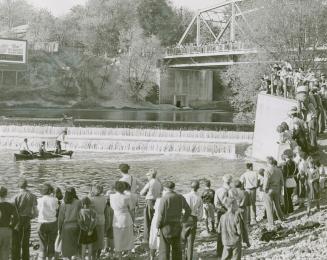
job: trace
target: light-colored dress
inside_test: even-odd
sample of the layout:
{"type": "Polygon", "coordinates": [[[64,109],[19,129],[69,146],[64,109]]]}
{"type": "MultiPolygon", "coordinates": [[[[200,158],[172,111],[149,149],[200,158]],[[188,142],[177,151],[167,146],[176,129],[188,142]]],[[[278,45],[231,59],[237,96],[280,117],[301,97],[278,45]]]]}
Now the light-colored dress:
{"type": "Polygon", "coordinates": [[[99,250],[104,248],[105,227],[105,212],[107,205],[107,199],[103,196],[95,196],[90,198],[91,200],[91,205],[92,207],[95,211],[97,215],[96,229],[97,235],[97,239],[95,243],[93,245],[93,250],[99,250]]]}
{"type": "Polygon", "coordinates": [[[131,206],[131,201],[129,197],[123,194],[119,193],[114,194],[110,195],[110,205],[114,212],[113,221],[113,231],[114,243],[115,251],[119,252],[123,251],[132,250],[134,246],[134,241],[133,222],[130,211],[131,206]]]}
{"type": "Polygon", "coordinates": [[[162,198],[158,198],[155,203],[154,208],[155,211],[154,214],[151,224],[149,240],[149,248],[152,249],[158,250],[159,248],[159,238],[157,235],[158,230],[156,226],[158,217],[158,212],[161,199],[162,198]]]}

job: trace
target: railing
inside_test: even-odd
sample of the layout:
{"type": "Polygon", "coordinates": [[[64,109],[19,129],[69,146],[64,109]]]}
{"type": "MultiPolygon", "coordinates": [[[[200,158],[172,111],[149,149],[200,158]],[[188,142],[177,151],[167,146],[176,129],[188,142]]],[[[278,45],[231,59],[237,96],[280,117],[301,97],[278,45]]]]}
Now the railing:
{"type": "Polygon", "coordinates": [[[166,48],[166,56],[175,56],[193,54],[206,54],[223,52],[238,51],[247,51],[256,49],[250,44],[241,42],[235,42],[233,43],[213,44],[209,44],[198,46],[192,44],[179,46],[171,47],[166,48]]]}

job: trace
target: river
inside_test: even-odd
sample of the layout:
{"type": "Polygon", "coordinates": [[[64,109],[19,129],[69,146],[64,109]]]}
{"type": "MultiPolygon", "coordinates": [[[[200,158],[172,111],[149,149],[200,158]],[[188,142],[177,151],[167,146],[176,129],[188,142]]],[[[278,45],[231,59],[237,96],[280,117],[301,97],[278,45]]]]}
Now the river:
{"type": "MultiPolygon", "coordinates": [[[[221,182],[221,178],[223,174],[231,174],[236,177],[240,175],[244,169],[244,162],[241,160],[225,160],[210,156],[197,156],[169,154],[140,154],[118,153],[79,152],[75,153],[72,159],[56,159],[44,161],[25,161],[15,162],[13,159],[14,150],[0,150],[0,185],[6,186],[9,190],[9,196],[11,200],[18,191],[17,182],[20,176],[24,176],[28,180],[30,189],[38,196],[40,196],[38,187],[41,183],[48,182],[63,189],[68,186],[74,186],[77,190],[77,192],[80,197],[89,193],[91,182],[102,182],[106,190],[110,189],[119,177],[118,166],[121,162],[128,163],[131,167],[130,172],[141,181],[145,183],[146,179],[145,173],[151,168],[156,168],[158,171],[158,175],[161,180],[171,180],[176,182],[176,190],[183,193],[187,192],[191,181],[197,179],[202,179],[207,178],[211,180],[214,188],[218,187],[221,182]]],[[[37,243],[36,225],[33,221],[32,232],[32,238],[33,244],[37,243]]]]}
{"type": "Polygon", "coordinates": [[[220,110],[173,110],[175,111],[167,110],[152,110],[130,109],[75,109],[41,108],[24,108],[6,109],[2,108],[0,111],[0,116],[11,117],[34,118],[62,118],[63,113],[76,119],[112,120],[142,121],[158,121],[181,122],[233,122],[233,113],[224,109],[220,110]]]}

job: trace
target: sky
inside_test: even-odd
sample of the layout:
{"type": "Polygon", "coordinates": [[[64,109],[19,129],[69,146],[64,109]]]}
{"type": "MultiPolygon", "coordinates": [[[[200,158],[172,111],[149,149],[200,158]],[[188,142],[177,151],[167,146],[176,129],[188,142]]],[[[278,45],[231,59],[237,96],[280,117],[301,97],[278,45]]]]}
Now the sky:
{"type": "MultiPolygon", "coordinates": [[[[28,2],[39,8],[45,8],[52,12],[53,15],[58,16],[65,14],[69,11],[72,6],[79,4],[83,4],[87,1],[85,0],[28,0],[28,2]]],[[[169,0],[176,6],[182,6],[195,10],[204,8],[213,5],[218,2],[220,1],[218,0],[169,0]]]]}

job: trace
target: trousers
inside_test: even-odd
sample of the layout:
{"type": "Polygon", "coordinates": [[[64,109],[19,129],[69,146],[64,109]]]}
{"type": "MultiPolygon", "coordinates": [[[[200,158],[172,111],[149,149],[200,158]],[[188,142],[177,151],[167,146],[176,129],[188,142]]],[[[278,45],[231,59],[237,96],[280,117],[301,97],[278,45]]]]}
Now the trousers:
{"type": "Polygon", "coordinates": [[[11,248],[12,244],[12,229],[8,227],[0,227],[0,260],[8,260],[9,258],[11,248]]]}
{"type": "Polygon", "coordinates": [[[172,254],[172,260],[181,260],[182,258],[181,239],[180,235],[175,237],[171,237],[171,238],[166,237],[161,228],[160,233],[159,253],[159,260],[170,260],[170,254],[172,254]]]}
{"type": "Polygon", "coordinates": [[[40,242],[40,248],[41,256],[44,260],[47,257],[52,258],[55,254],[55,242],[57,235],[57,222],[53,222],[49,223],[40,223],[38,230],[38,234],[40,242]]]}
{"type": "Polygon", "coordinates": [[[276,210],[276,214],[279,220],[281,220],[283,217],[282,211],[280,205],[280,196],[279,192],[275,191],[271,191],[270,193],[264,193],[263,200],[264,198],[264,205],[266,210],[268,223],[270,225],[274,225],[274,206],[276,210]]]}
{"type": "Polygon", "coordinates": [[[195,241],[197,226],[197,217],[194,216],[190,216],[191,222],[189,223],[190,227],[190,231],[184,242],[186,251],[186,259],[188,260],[192,260],[193,258],[194,241],[195,241]]]}
{"type": "Polygon", "coordinates": [[[29,260],[30,258],[29,247],[29,243],[31,231],[31,225],[30,221],[31,221],[30,217],[22,216],[20,216],[19,219],[18,229],[13,231],[13,235],[12,254],[12,260],[29,260]]]}
{"type": "Polygon", "coordinates": [[[149,241],[150,230],[151,228],[151,224],[154,214],[154,208],[155,200],[146,199],[146,205],[144,211],[144,239],[145,241],[149,241]]]}

